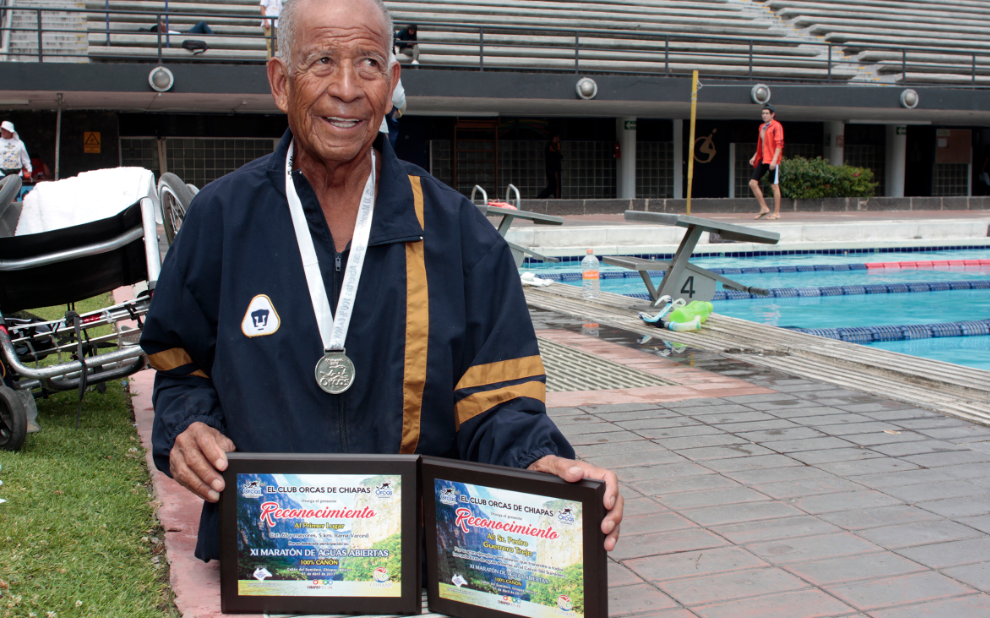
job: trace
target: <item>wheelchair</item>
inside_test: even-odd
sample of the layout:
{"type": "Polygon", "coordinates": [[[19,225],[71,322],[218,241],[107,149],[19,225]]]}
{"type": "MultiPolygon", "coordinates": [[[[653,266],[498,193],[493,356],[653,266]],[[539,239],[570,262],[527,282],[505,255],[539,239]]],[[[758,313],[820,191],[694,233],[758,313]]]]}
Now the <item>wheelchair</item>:
{"type": "MultiPolygon", "coordinates": [[[[26,438],[29,418],[37,413],[35,397],[55,392],[78,390],[81,399],[90,386],[104,391],[106,382],[122,379],[146,367],[148,359],[139,344],[144,321],[152,299],[162,263],[156,219],[156,203],[151,197],[144,197],[112,217],[62,229],[15,237],[23,203],[16,200],[22,186],[19,177],[9,176],[0,180],[0,384],[0,450],[18,451],[26,438]],[[98,310],[79,314],[73,309],[76,302],[131,285],[141,290],[135,297],[98,310]],[[67,304],[64,318],[44,321],[27,313],[29,309],[67,304]],[[109,326],[111,332],[100,334],[92,331],[109,326]]],[[[158,185],[158,200],[168,244],[175,238],[196,189],[173,174],[164,174],[158,185]]]]}

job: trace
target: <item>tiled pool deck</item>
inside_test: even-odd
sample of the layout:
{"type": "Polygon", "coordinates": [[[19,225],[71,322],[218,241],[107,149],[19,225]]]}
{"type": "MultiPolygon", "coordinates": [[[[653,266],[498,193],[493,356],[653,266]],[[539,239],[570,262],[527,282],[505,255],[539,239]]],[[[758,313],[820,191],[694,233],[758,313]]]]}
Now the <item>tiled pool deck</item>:
{"type": "MultiPolygon", "coordinates": [[[[627,502],[620,543],[610,557],[609,592],[611,616],[686,618],[870,616],[876,618],[936,616],[990,617],[990,481],[990,429],[933,412],[732,361],[714,354],[682,349],[661,357],[662,341],[641,345],[624,333],[601,327],[595,337],[549,313],[535,312],[538,335],[675,381],[667,392],[613,391],[549,394],[550,413],[583,459],[618,472],[627,502]]],[[[155,476],[177,604],[184,616],[219,617],[218,563],[203,564],[191,557],[200,505],[188,493],[156,471],[155,476]]],[[[146,371],[133,382],[139,430],[146,441],[150,432],[150,374],[146,371]]]]}

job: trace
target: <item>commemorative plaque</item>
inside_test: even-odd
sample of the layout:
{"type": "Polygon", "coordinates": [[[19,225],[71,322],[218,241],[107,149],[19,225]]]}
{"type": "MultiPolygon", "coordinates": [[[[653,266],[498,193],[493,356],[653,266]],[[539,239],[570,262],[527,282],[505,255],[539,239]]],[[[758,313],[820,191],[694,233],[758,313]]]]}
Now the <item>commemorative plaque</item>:
{"type": "Polygon", "coordinates": [[[429,609],[436,612],[464,618],[503,618],[510,615],[531,618],[607,618],[607,567],[601,523],[605,515],[603,502],[605,483],[587,479],[573,484],[547,474],[452,460],[424,457],[421,466],[421,489],[424,507],[429,609]]]}
{"type": "Polygon", "coordinates": [[[221,604],[223,613],[257,613],[412,614],[421,612],[421,524],[417,480],[419,456],[391,455],[325,455],[229,453],[221,501],[221,604]]]}

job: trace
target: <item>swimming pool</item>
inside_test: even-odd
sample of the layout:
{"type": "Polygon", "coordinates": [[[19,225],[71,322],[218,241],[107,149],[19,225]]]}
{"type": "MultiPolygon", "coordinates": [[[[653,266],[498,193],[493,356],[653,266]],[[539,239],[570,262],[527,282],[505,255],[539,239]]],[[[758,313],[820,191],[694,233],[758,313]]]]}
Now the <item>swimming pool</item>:
{"type": "MultiPolygon", "coordinates": [[[[808,272],[725,273],[727,277],[745,285],[772,289],[829,288],[837,295],[787,298],[780,297],[714,301],[716,312],[733,317],[788,328],[813,329],[913,325],[990,319],[990,289],[976,289],[916,292],[896,285],[924,282],[990,282],[990,265],[982,266],[898,269],[824,270],[808,272]],[[867,293],[843,294],[838,286],[861,286],[874,285],[884,292],[900,291],[905,293],[867,293]],[[884,285],[896,286],[882,290],[884,285]]],[[[829,255],[812,254],[739,258],[701,258],[691,262],[710,269],[735,269],[756,267],[861,264],[873,262],[984,259],[990,258],[990,249],[984,250],[887,253],[875,257],[871,254],[829,255]]],[[[937,337],[907,341],[871,341],[868,345],[919,356],[990,370],[990,336],[937,337]]],[[[619,294],[640,295],[647,291],[638,274],[624,269],[603,266],[602,290],[619,294]]],[[[563,275],[563,283],[581,285],[579,264],[568,264],[551,268],[525,268],[540,276],[563,275]]]]}

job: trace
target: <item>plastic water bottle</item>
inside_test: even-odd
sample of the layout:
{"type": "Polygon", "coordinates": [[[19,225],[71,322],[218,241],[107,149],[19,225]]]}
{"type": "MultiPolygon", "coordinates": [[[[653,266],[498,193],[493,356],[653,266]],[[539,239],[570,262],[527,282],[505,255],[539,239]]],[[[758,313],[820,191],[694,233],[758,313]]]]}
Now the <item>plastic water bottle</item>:
{"type": "Polygon", "coordinates": [[[585,300],[591,300],[599,298],[600,294],[600,284],[599,261],[594,255],[592,249],[587,249],[587,255],[582,261],[582,295],[585,300]]]}

